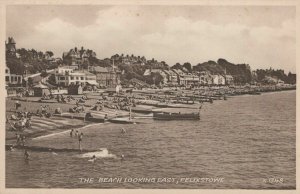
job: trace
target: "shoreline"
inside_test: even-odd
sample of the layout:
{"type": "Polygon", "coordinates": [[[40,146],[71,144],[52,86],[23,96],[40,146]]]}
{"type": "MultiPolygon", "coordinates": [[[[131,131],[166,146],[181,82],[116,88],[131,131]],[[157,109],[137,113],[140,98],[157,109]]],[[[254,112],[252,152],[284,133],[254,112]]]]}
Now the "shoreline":
{"type": "MultiPolygon", "coordinates": [[[[30,140],[37,140],[45,138],[50,137],[57,135],[64,134],[70,132],[70,129],[67,130],[55,133],[53,133],[49,134],[36,137],[35,137],[30,140]]],[[[75,130],[82,130],[89,127],[100,125],[105,124],[103,123],[93,123],[77,128],[72,128],[75,130]]]]}
{"type": "MultiPolygon", "coordinates": [[[[91,121],[85,122],[84,120],[78,119],[66,118],[57,116],[53,116],[50,120],[44,119],[46,123],[39,127],[37,129],[44,128],[43,125],[47,125],[49,121],[49,120],[54,121],[54,123],[52,127],[52,129],[47,129],[40,131],[38,130],[30,132],[26,131],[27,129],[21,133],[25,133],[28,138],[32,140],[37,140],[58,135],[63,134],[64,134],[70,131],[70,129],[81,130],[87,128],[91,126],[95,126],[104,124],[104,122],[89,122],[91,121]],[[67,122],[57,126],[56,126],[58,120],[62,120],[67,122]],[[78,124],[74,125],[74,122],[78,122],[78,124]]],[[[9,142],[15,140],[15,138],[12,134],[18,133],[18,131],[6,131],[6,139],[5,140],[9,142]],[[8,133],[12,133],[9,138],[8,133]]],[[[190,109],[195,109],[195,106],[199,106],[196,104],[192,104],[186,107],[184,106],[172,107],[167,107],[170,109],[179,109],[184,107],[190,109]]],[[[288,90],[279,90],[264,92],[260,93],[263,94],[272,93],[294,91],[296,89],[292,89],[288,90]]],[[[25,103],[31,103],[27,106],[34,104],[40,105],[41,104],[45,104],[40,102],[34,103],[27,101],[27,99],[24,99],[25,103]]],[[[106,109],[106,111],[115,112],[115,114],[117,114],[122,110],[106,109]]],[[[143,117],[144,114],[136,115],[135,116],[136,121],[141,118],[138,117],[144,118],[143,117]]],[[[61,103],[51,103],[52,106],[57,107],[61,106],[61,103]]],[[[227,96],[229,97],[242,96],[246,95],[253,96],[250,94],[238,94],[240,95],[227,96]]],[[[9,113],[14,113],[11,108],[10,110],[7,106],[6,108],[7,108],[6,114],[9,113]]],[[[6,101],[6,105],[11,100],[10,104],[14,98],[7,98],[6,101]]],[[[71,107],[74,105],[72,104],[62,104],[67,107],[71,107]]],[[[123,110],[123,118],[127,117],[127,116],[123,110]]],[[[33,117],[36,119],[36,122],[40,122],[40,120],[41,119],[33,117]]],[[[106,113],[104,112],[99,111],[98,114],[106,113]]],[[[180,103],[174,103],[174,105],[180,105],[180,103]]],[[[10,125],[6,123],[6,129],[10,125]]],[[[160,108],[156,108],[156,110],[162,109],[160,108]]],[[[215,99],[218,100],[224,100],[222,99],[215,99]]],[[[148,96],[150,93],[152,92],[148,92],[148,96]]],[[[140,122],[134,122],[137,124],[140,122]]],[[[186,92],[186,91],[181,90],[181,91],[186,92]]],[[[91,111],[86,111],[89,112],[93,112],[91,111]]],[[[158,100],[154,100],[157,101],[158,103],[158,100]]]]}

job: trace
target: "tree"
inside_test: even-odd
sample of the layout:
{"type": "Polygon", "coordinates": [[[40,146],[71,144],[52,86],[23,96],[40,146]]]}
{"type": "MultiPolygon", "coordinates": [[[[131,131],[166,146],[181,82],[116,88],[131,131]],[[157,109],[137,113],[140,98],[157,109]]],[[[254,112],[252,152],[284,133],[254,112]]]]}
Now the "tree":
{"type": "Polygon", "coordinates": [[[183,64],[184,69],[185,67],[190,73],[192,70],[192,65],[188,62],[187,62],[183,64]]]}
{"type": "Polygon", "coordinates": [[[180,63],[177,63],[170,68],[175,69],[181,69],[182,71],[182,67],[180,63]]]}
{"type": "Polygon", "coordinates": [[[7,67],[9,68],[11,73],[13,74],[17,74],[22,75],[24,73],[25,69],[24,65],[23,64],[19,59],[15,58],[7,57],[6,60],[7,67]]]}
{"type": "Polygon", "coordinates": [[[41,72],[40,76],[43,78],[47,77],[48,75],[48,73],[46,71],[42,71],[44,72],[41,72]]]}
{"type": "MultiPolygon", "coordinates": [[[[56,81],[55,76],[56,75],[52,74],[49,76],[48,82],[52,85],[56,85],[56,81]]],[[[72,81],[72,83],[73,83],[73,82],[72,81]]]]}
{"type": "Polygon", "coordinates": [[[30,87],[33,86],[33,80],[30,76],[28,79],[28,84],[30,87]]]}
{"type": "Polygon", "coordinates": [[[46,55],[47,54],[51,57],[54,55],[52,51],[46,51],[46,55]]]}

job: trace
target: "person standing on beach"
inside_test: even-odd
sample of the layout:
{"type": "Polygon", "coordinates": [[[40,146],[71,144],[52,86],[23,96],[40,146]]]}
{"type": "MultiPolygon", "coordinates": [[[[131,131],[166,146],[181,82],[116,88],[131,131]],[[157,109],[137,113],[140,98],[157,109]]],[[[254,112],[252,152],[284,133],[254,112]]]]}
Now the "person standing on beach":
{"type": "Polygon", "coordinates": [[[124,133],[122,134],[126,133],[126,130],[124,128],[121,128],[121,133],[124,133]]]}
{"type": "Polygon", "coordinates": [[[16,132],[16,144],[19,145],[20,143],[20,134],[17,134],[16,132]]]}
{"type": "Polygon", "coordinates": [[[79,133],[78,134],[78,130],[76,130],[75,135],[75,137],[78,137],[79,133]]]}
{"type": "Polygon", "coordinates": [[[83,136],[83,133],[81,133],[78,137],[79,145],[79,149],[81,152],[82,149],[81,144],[83,136]]]}
{"type": "Polygon", "coordinates": [[[25,135],[22,135],[21,139],[22,141],[22,145],[25,146],[26,139],[25,135]]]}
{"type": "Polygon", "coordinates": [[[28,160],[30,155],[29,154],[27,150],[25,150],[24,155],[25,160],[28,160]]]}
{"type": "Polygon", "coordinates": [[[70,136],[70,137],[74,137],[73,136],[74,129],[71,129],[70,136]]]}
{"type": "Polygon", "coordinates": [[[15,105],[16,109],[17,111],[20,106],[21,108],[21,105],[19,101],[16,101],[15,105]]]}

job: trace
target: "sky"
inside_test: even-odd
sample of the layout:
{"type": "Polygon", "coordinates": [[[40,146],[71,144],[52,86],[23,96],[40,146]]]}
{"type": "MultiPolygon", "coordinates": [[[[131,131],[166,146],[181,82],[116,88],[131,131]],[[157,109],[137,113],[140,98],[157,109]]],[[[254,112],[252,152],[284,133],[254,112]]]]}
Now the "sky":
{"type": "Polygon", "coordinates": [[[97,57],[101,59],[109,57],[115,54],[133,54],[137,56],[144,56],[148,59],[154,58],[160,61],[164,61],[171,66],[177,62],[182,63],[189,62],[193,65],[210,60],[216,61],[221,57],[234,64],[243,63],[249,64],[253,70],[259,68],[265,68],[283,69],[287,72],[296,72],[296,10],[294,6],[209,6],[197,5],[189,6],[143,5],[139,6],[129,5],[59,5],[8,5],[6,11],[6,37],[13,37],[17,44],[17,48],[35,49],[44,52],[48,50],[53,51],[56,57],[62,57],[62,53],[66,52],[75,47],[92,49],[97,53],[97,57]]]}

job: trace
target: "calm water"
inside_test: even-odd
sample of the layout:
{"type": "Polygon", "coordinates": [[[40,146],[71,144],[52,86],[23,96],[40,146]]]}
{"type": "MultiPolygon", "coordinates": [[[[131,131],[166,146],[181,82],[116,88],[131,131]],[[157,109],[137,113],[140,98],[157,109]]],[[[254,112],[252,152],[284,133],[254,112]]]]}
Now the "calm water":
{"type": "MultiPolygon", "coordinates": [[[[34,188],[38,187],[65,188],[196,188],[259,189],[295,189],[296,181],[295,147],[296,135],[296,91],[269,93],[258,96],[242,96],[230,98],[226,101],[216,101],[212,104],[205,104],[202,110],[200,121],[173,121],[167,122],[161,121],[145,120],[146,124],[126,125],[127,134],[120,134],[121,125],[113,124],[101,124],[83,130],[84,134],[83,144],[84,148],[89,149],[105,148],[105,150],[85,155],[74,153],[45,153],[31,152],[31,158],[30,162],[25,162],[21,151],[6,152],[6,187],[13,187],[34,188]],[[79,178],[95,178],[98,182],[98,177],[123,177],[121,183],[82,183],[79,178]],[[216,183],[204,182],[181,182],[180,178],[223,178],[223,182],[216,183]],[[156,178],[154,183],[124,183],[125,177],[132,178],[156,178]],[[158,178],[175,178],[180,182],[159,183],[158,178]],[[282,178],[283,182],[278,183],[264,182],[270,178],[282,178]],[[87,161],[92,154],[97,154],[98,158],[95,163],[87,161]],[[123,153],[125,160],[119,160],[123,153]]],[[[67,133],[29,142],[32,145],[36,145],[60,148],[78,148],[78,142],[67,133]]]]}

